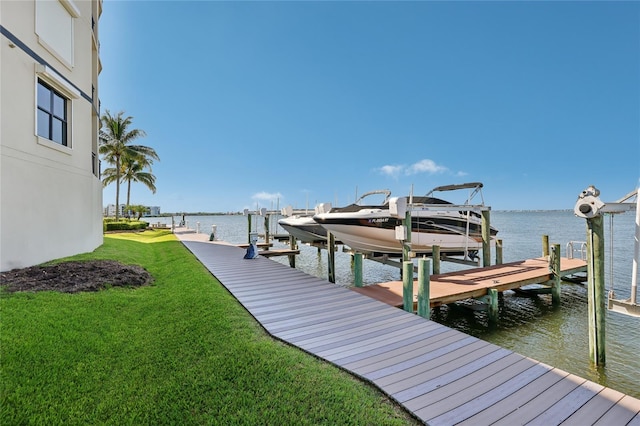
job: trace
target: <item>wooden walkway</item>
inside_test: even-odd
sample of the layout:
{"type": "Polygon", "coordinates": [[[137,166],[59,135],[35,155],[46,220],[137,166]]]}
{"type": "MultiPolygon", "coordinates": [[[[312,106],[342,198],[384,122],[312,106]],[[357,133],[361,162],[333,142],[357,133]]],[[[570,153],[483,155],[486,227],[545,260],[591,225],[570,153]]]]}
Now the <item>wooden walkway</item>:
{"type": "Polygon", "coordinates": [[[640,425],[640,400],[605,387],[410,313],[262,257],[249,260],[242,259],[246,250],[230,245],[206,242],[195,234],[175,232],[185,245],[237,299],[258,322],[273,336],[338,366],[372,383],[428,425],[510,425],[518,424],[541,425],[640,425]]]}
{"type": "MultiPolygon", "coordinates": [[[[493,288],[500,292],[514,289],[532,284],[543,283],[552,279],[552,275],[549,271],[549,262],[544,258],[538,258],[480,268],[476,268],[430,276],[429,295],[430,305],[434,307],[466,299],[486,296],[488,289],[493,288]]],[[[351,289],[360,293],[396,307],[403,307],[403,281],[392,281],[390,282],[351,289]]],[[[580,259],[574,259],[562,258],[560,262],[561,275],[568,275],[586,271],[586,262],[580,259]]],[[[414,301],[417,300],[418,284],[414,281],[414,301]]]]}

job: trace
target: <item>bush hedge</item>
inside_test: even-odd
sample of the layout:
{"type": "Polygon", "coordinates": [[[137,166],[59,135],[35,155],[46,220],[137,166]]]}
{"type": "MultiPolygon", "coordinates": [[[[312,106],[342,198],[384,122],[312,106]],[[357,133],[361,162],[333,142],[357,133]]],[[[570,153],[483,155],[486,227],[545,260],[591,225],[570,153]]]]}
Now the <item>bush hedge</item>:
{"type": "Polygon", "coordinates": [[[147,228],[149,224],[148,222],[133,220],[121,220],[117,222],[110,220],[105,219],[103,228],[105,232],[109,231],[128,230],[143,230],[147,228]]]}

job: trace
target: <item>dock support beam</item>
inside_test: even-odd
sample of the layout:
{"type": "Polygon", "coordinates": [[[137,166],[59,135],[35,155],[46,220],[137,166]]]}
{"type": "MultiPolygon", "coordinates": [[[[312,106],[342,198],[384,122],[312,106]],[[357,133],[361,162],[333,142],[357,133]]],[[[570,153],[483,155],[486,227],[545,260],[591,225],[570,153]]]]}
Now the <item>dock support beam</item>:
{"type": "Polygon", "coordinates": [[[543,235],[542,238],[542,256],[545,257],[549,256],[549,239],[548,235],[543,235]]]}
{"type": "Polygon", "coordinates": [[[422,258],[418,260],[418,300],[417,311],[418,315],[429,320],[431,315],[430,308],[430,261],[426,258],[422,258]]]}
{"type": "Polygon", "coordinates": [[[496,260],[495,258],[496,265],[502,265],[503,263],[503,244],[502,239],[497,239],[496,242],[496,260]]]}
{"type": "Polygon", "coordinates": [[[413,293],[413,280],[414,282],[413,273],[413,261],[403,261],[403,308],[405,311],[413,313],[414,312],[413,293]]]}
{"type": "Polygon", "coordinates": [[[605,318],[605,272],[604,259],[605,255],[604,244],[603,218],[601,214],[592,218],[587,218],[587,249],[588,253],[587,260],[589,330],[589,349],[590,359],[597,365],[604,365],[606,360],[605,318]]]}

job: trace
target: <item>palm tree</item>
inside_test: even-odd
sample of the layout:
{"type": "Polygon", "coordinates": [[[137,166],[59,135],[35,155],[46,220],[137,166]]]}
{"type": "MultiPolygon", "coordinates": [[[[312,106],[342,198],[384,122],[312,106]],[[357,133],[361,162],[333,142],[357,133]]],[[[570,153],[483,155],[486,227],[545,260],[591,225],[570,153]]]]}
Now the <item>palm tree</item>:
{"type": "Polygon", "coordinates": [[[114,166],[114,170],[109,173],[105,173],[106,177],[103,181],[103,187],[114,181],[116,184],[116,220],[119,220],[119,196],[122,171],[123,159],[128,158],[141,157],[158,159],[156,152],[151,148],[140,145],[133,145],[130,143],[139,137],[147,136],[143,130],[135,129],[128,130],[132,122],[132,116],[123,117],[124,112],[120,112],[113,117],[107,109],[101,118],[100,141],[99,153],[103,155],[106,162],[114,166]]]}
{"type": "Polygon", "coordinates": [[[122,173],[121,178],[122,182],[127,182],[127,200],[126,204],[130,205],[130,200],[131,182],[138,182],[143,184],[155,194],[156,191],[155,182],[156,177],[151,173],[151,164],[153,163],[152,159],[159,159],[154,150],[153,152],[153,156],[149,155],[149,156],[125,157],[122,163],[122,173]],[[145,171],[148,167],[149,171],[145,171]]]}

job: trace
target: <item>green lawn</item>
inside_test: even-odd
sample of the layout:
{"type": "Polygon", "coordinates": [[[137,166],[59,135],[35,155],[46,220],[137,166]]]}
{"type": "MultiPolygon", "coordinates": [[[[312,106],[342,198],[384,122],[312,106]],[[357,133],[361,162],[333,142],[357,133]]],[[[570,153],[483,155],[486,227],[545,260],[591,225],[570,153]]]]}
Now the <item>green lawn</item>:
{"type": "Polygon", "coordinates": [[[397,425],[418,423],[376,389],[335,367],[271,338],[220,284],[168,230],[106,235],[104,244],[94,252],[63,260],[108,259],[144,266],[155,278],[153,285],[136,289],[112,288],[95,293],[66,294],[51,292],[27,293],[0,292],[0,424],[69,425],[75,424],[152,425],[179,424],[310,424],[397,425]]]}

